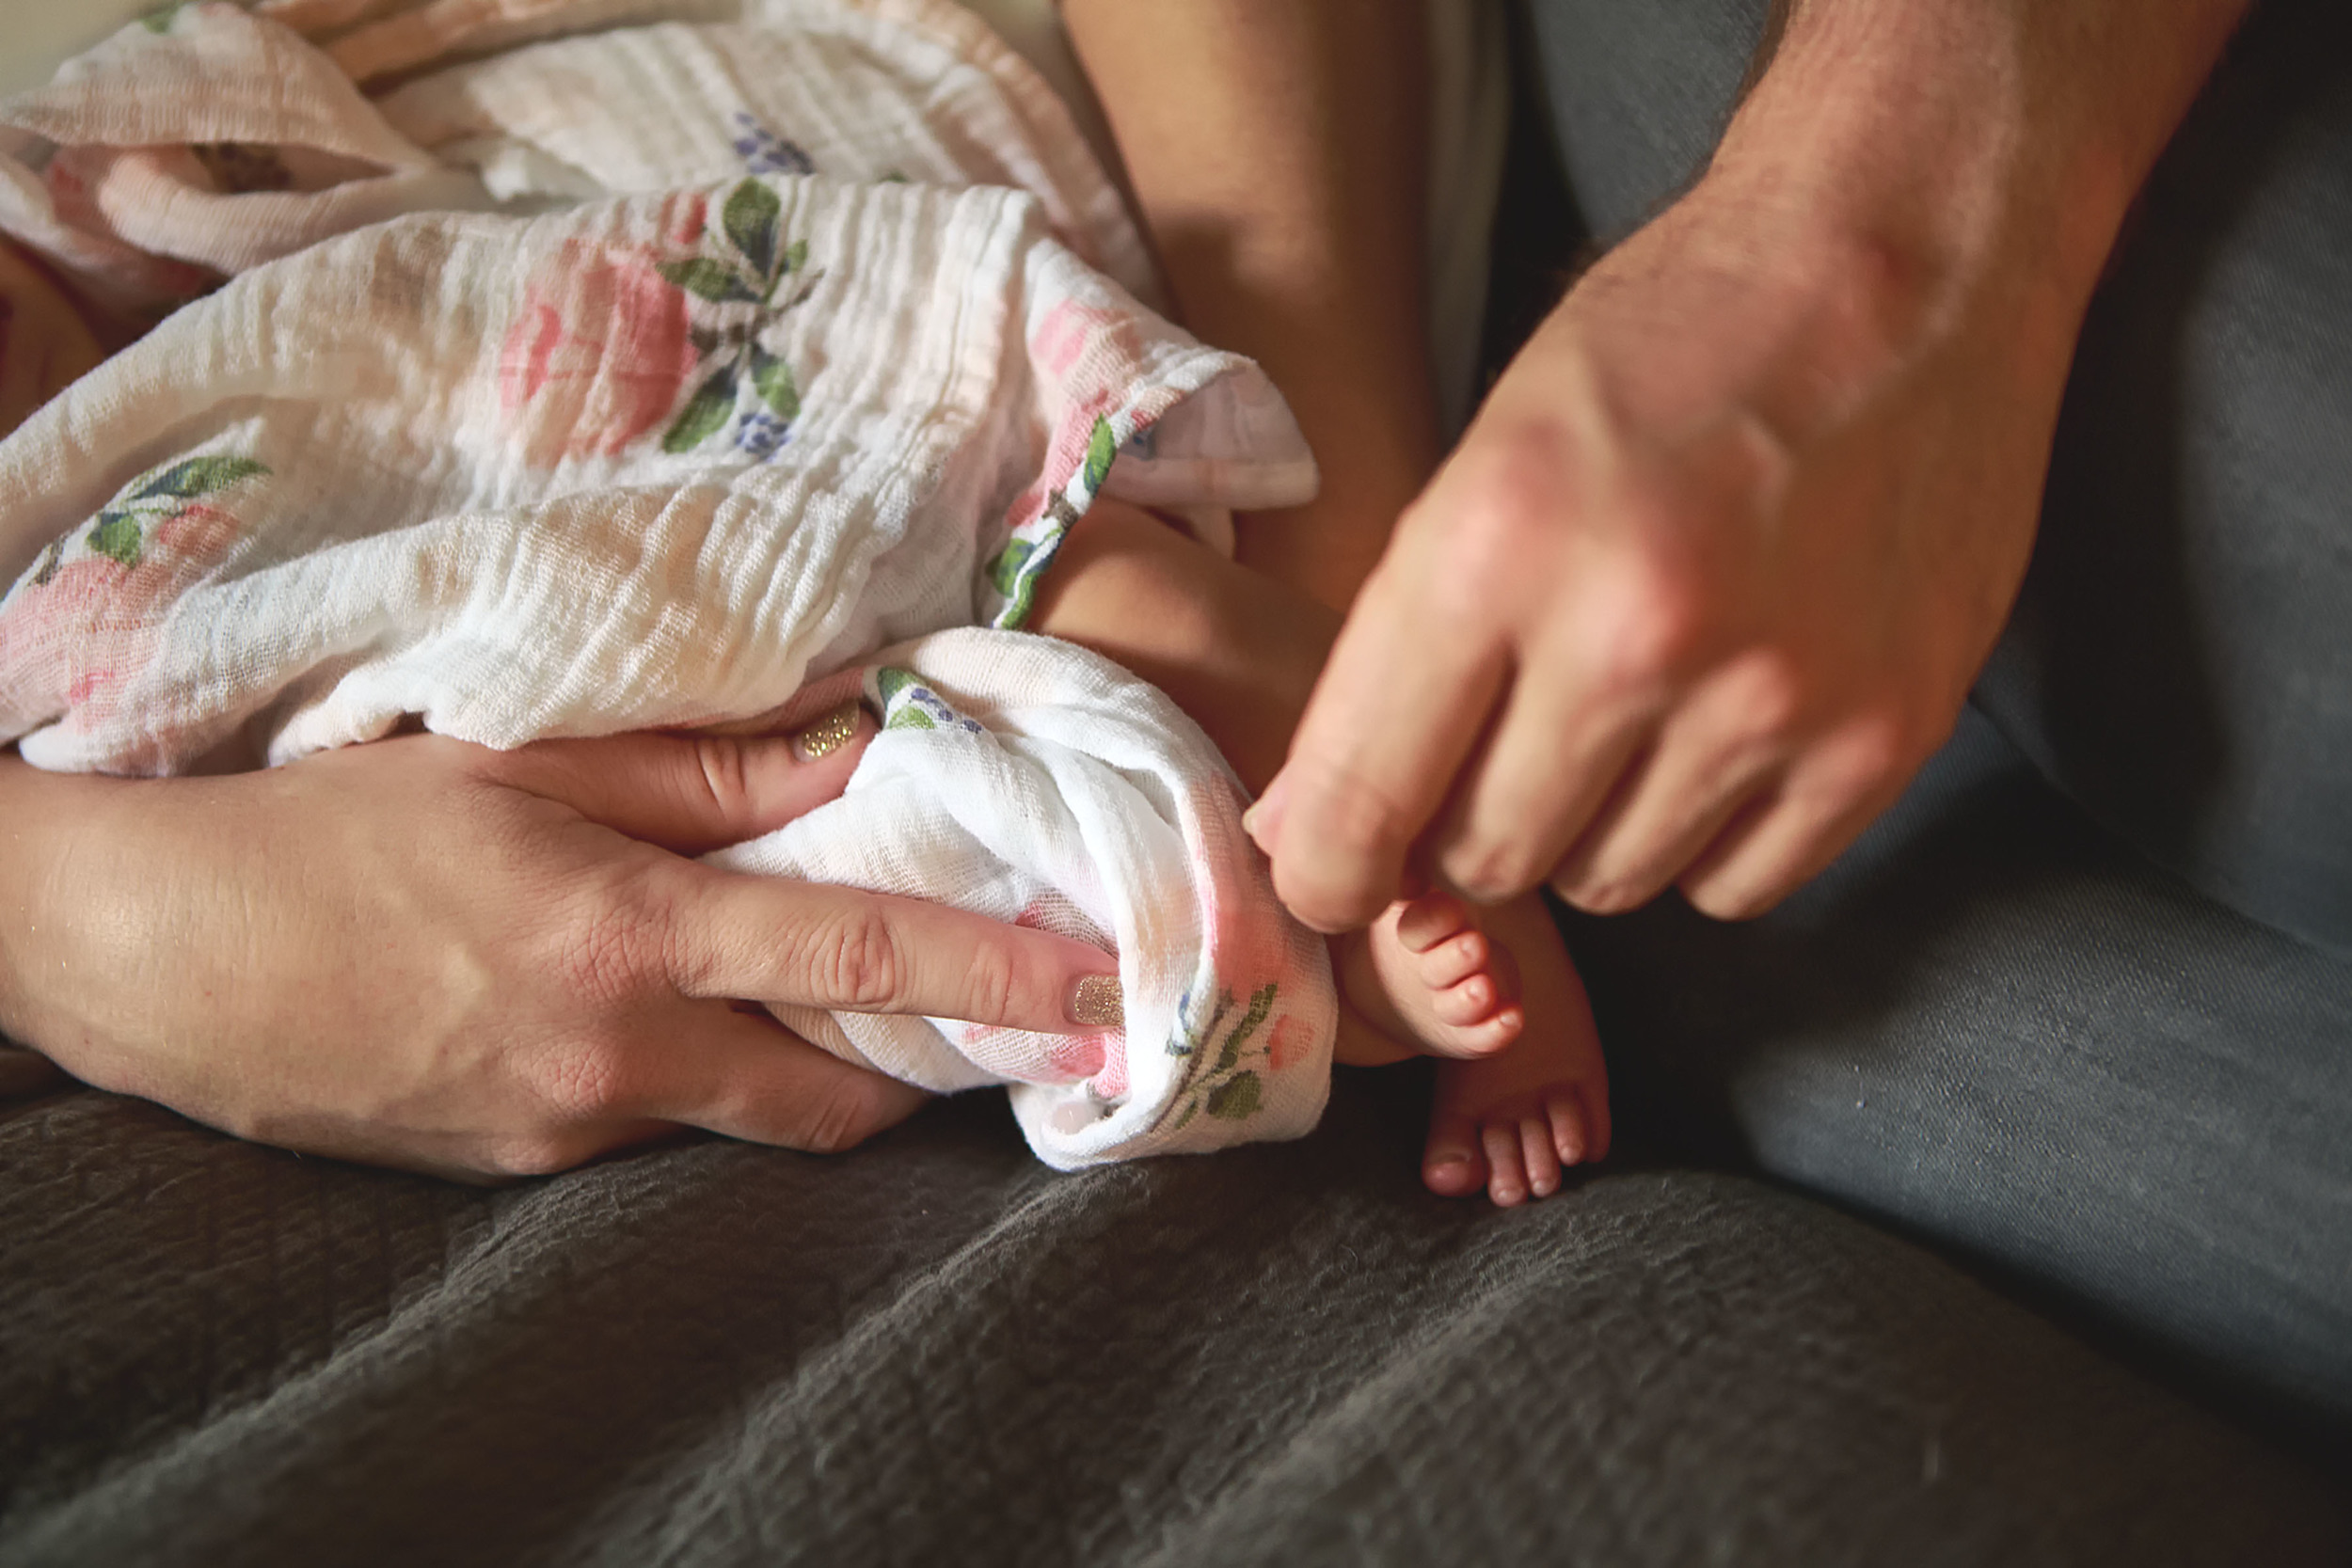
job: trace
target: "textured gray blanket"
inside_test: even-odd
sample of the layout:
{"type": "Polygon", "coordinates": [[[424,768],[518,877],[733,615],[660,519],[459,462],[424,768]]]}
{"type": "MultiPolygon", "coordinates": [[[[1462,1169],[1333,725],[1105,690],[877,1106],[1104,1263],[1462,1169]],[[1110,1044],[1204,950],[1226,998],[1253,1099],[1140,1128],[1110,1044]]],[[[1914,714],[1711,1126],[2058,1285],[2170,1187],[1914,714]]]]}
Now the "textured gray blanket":
{"type": "Polygon", "coordinates": [[[1411,1084],[1349,1079],[1311,1141],[1058,1178],[1032,1163],[993,1096],[942,1105],[854,1156],[826,1161],[707,1141],[674,1145],[548,1181],[482,1192],[240,1146],[149,1106],[49,1083],[0,1097],[0,1562],[40,1563],[426,1562],[793,1563],[1806,1562],[2343,1562],[2346,1516],[2316,1474],[2122,1369],[1924,1253],[1814,1204],[1736,1177],[1629,1170],[1515,1214],[1432,1200],[1416,1188],[1411,1084]]]}

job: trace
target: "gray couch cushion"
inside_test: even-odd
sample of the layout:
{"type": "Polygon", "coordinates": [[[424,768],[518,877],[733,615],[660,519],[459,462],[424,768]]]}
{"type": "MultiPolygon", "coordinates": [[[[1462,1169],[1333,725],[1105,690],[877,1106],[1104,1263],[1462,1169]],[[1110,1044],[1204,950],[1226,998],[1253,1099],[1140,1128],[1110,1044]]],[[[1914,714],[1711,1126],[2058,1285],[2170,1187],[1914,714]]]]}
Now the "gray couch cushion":
{"type": "Polygon", "coordinates": [[[2126,1328],[2163,1357],[2344,1431],[2352,1420],[2352,959],[2266,928],[2200,895],[2093,826],[1973,714],[1903,801],[1827,875],[1760,922],[1724,927],[1670,901],[1625,921],[1572,921],[1570,933],[1600,1011],[1622,1112],[1633,1125],[1664,1130],[1671,1155],[1744,1163],[1903,1226],[2126,1328]]]}
{"type": "Polygon", "coordinates": [[[507,1191],[477,1192],[239,1145],[141,1104],[75,1089],[0,1104],[0,1560],[9,1562],[1024,1562],[2341,1561],[2346,1516],[2313,1472],[2130,1372],[1916,1247],[1750,1179],[1622,1170],[1516,1213],[1431,1199],[1417,1188],[1414,1084],[1395,1073],[1343,1080],[1325,1127],[1306,1143],[1057,1178],[1032,1163],[993,1098],[944,1104],[854,1156],[827,1161],[713,1142],[686,1143],[507,1191]]]}

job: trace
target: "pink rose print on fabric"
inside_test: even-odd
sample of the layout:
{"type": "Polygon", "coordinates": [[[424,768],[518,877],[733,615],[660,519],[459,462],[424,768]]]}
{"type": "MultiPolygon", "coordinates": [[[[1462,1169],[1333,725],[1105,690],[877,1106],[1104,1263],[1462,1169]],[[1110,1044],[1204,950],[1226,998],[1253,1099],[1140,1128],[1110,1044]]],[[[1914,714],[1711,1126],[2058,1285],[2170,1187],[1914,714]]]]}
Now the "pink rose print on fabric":
{"type": "MultiPolygon", "coordinates": [[[[698,361],[685,293],[660,272],[661,259],[648,246],[599,245],[569,241],[532,279],[520,312],[502,342],[499,367],[501,400],[530,467],[549,468],[566,457],[610,456],[663,422],[698,361]]],[[[664,230],[697,237],[702,232],[704,199],[698,196],[678,198],[664,230]]]]}
{"type": "MultiPolygon", "coordinates": [[[[95,732],[118,719],[124,690],[158,656],[164,624],[179,596],[214,571],[238,535],[241,524],[232,513],[202,499],[270,472],[249,457],[217,454],[185,459],[143,477],[99,515],[80,539],[53,544],[33,574],[0,603],[0,711],[54,720],[69,731],[95,732]]],[[[146,746],[123,764],[132,770],[154,770],[177,751],[179,735],[167,721],[149,726],[146,746]]]]}
{"type": "MultiPolygon", "coordinates": [[[[1128,398],[1141,378],[1141,351],[1135,320],[1126,313],[1065,300],[1049,310],[1029,341],[1032,357],[1060,404],[1054,413],[1054,430],[1043,468],[1044,483],[1032,504],[1042,511],[1045,493],[1064,487],[1080,470],[1103,417],[1128,398]]],[[[1016,527],[1038,515],[1012,518],[1016,527]]]]}
{"type": "MultiPolygon", "coordinates": [[[[573,243],[542,268],[502,345],[500,367],[501,406],[515,421],[529,465],[548,467],[567,457],[612,456],[668,420],[660,446],[671,455],[698,451],[714,441],[761,461],[782,449],[800,412],[800,388],[790,366],[760,341],[761,331],[808,298],[815,283],[805,241],[783,242],[781,198],[760,181],[744,181],[728,193],[720,216],[725,245],[714,254],[663,257],[644,245],[573,243]],[[674,420],[670,417],[688,380],[701,378],[674,420]],[[710,319],[696,324],[698,306],[710,319]]],[[[674,198],[665,230],[672,246],[698,245],[704,237],[707,203],[696,196],[674,198]]]]}

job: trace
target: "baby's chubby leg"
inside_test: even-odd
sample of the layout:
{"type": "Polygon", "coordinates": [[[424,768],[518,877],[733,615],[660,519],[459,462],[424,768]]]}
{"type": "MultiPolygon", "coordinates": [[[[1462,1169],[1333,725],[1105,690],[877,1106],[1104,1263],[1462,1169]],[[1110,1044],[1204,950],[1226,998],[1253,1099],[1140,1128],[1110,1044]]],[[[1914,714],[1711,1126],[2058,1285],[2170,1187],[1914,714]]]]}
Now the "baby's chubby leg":
{"type": "MultiPolygon", "coordinates": [[[[1560,1168],[1605,1154],[1609,1135],[1604,1068],[1583,992],[1548,913],[1534,896],[1476,911],[1446,894],[1399,903],[1370,929],[1333,944],[1343,1000],[1340,1060],[1368,1066],[1420,1053],[1441,1057],[1423,1180],[1437,1193],[1464,1196],[1484,1187],[1499,1205],[1544,1196],[1559,1186],[1560,1168]]],[[[1029,628],[1089,646],[1160,687],[1215,739],[1246,784],[1260,788],[1281,766],[1293,731],[1341,624],[1336,611],[1211,553],[1138,509],[1101,499],[1073,531],[1043,584],[1029,628]]]]}

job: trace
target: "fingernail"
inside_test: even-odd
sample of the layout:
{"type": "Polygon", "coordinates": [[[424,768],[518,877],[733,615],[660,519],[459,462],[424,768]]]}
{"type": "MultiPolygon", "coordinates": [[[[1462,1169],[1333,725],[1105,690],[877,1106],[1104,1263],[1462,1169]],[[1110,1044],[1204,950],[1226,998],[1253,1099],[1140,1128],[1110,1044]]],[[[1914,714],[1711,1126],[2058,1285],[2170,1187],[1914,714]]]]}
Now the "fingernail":
{"type": "Polygon", "coordinates": [[[1072,1022],[1087,1027],[1110,1027],[1121,1024],[1124,1019],[1123,988],[1118,975],[1091,974],[1080,978],[1071,990],[1068,1011],[1072,1022]]]}
{"type": "Polygon", "coordinates": [[[850,742],[856,736],[863,708],[858,699],[850,699],[839,705],[794,733],[790,737],[794,754],[803,762],[817,762],[850,742]]]}
{"type": "Polygon", "coordinates": [[[1245,832],[1261,849],[1269,855],[1273,853],[1279,828],[1285,785],[1281,776],[1278,775],[1262,796],[1246,810],[1241,820],[1245,832]]]}

